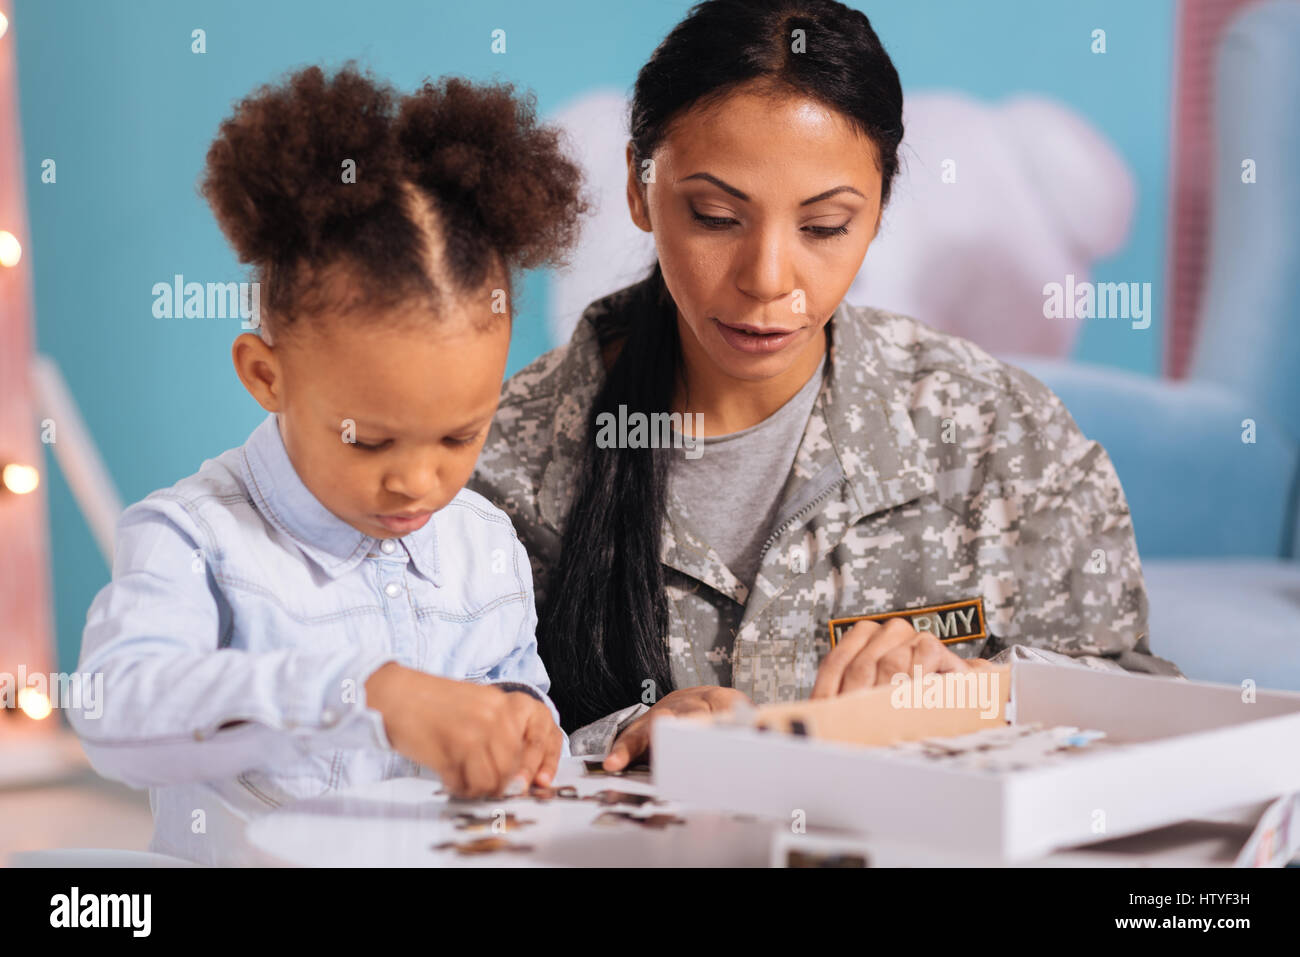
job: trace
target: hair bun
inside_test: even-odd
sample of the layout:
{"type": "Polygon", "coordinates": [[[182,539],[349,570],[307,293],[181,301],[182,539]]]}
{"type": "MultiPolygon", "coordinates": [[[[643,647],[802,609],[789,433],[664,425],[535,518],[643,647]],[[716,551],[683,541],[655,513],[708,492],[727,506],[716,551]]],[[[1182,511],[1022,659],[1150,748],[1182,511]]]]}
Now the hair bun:
{"type": "Polygon", "coordinates": [[[553,262],[572,246],[585,204],[579,197],[580,170],[558,147],[559,132],[537,125],[532,98],[516,99],[509,85],[475,85],[455,77],[427,83],[408,97],[349,64],[329,77],[317,66],[295,72],[276,85],[263,86],[238,103],[209,150],[201,190],[242,262],[253,264],[261,281],[272,275],[263,303],[273,326],[288,327],[296,315],[352,308],[326,291],[315,268],[346,262],[351,300],[375,310],[409,296],[437,296],[442,277],[431,275],[422,211],[411,204],[414,189],[436,210],[448,285],[476,291],[503,266],[506,272],[553,262]],[[355,176],[346,176],[349,161],[355,165],[355,176]]]}
{"type": "MultiPolygon", "coordinates": [[[[450,241],[495,250],[509,266],[525,268],[561,261],[559,257],[576,239],[580,215],[588,208],[578,197],[582,171],[560,150],[558,129],[538,125],[533,95],[517,96],[509,84],[472,84],[460,78],[446,77],[436,82],[428,81],[415,93],[402,100],[396,133],[410,179],[437,201],[449,234],[449,253],[456,257],[450,241]]],[[[458,277],[473,284],[480,276],[463,274],[458,277]]]]}
{"type": "Polygon", "coordinates": [[[318,240],[391,199],[399,164],[390,143],[396,99],[392,88],[363,75],[350,64],[329,78],[316,66],[293,73],[283,85],[262,87],[241,101],[222,125],[207,155],[207,167],[201,189],[242,263],[268,262],[285,257],[287,251],[311,260],[318,240]],[[355,163],[355,176],[345,179],[346,161],[355,163]]]}

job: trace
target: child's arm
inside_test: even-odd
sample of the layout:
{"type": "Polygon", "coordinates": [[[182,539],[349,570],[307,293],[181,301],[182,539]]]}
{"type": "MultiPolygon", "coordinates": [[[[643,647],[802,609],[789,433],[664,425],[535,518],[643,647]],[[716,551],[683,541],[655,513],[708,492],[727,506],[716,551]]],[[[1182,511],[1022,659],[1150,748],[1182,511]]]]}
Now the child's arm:
{"type": "Polygon", "coordinates": [[[569,752],[555,707],[546,694],[550,682],[536,649],[536,614],[530,568],[524,548],[510,532],[511,547],[515,550],[513,567],[519,569],[525,607],[509,649],[475,682],[450,680],[399,665],[381,667],[370,680],[368,689],[374,707],[384,715],[387,736],[394,748],[416,762],[434,769],[450,793],[467,797],[501,793],[512,785],[551,785],[561,756],[569,752]]]}
{"type": "MultiPolygon", "coordinates": [[[[549,688],[549,679],[536,650],[536,643],[534,638],[526,645],[518,648],[496,668],[488,673],[486,680],[506,690],[528,694],[544,705],[557,730],[560,726],[558,711],[546,692],[549,688]]],[[[568,736],[561,730],[561,755],[565,757],[570,755],[568,736]]]]}
{"type": "MultiPolygon", "coordinates": [[[[556,726],[560,728],[560,716],[548,693],[551,682],[538,652],[536,637],[537,616],[531,566],[524,545],[516,538],[516,567],[520,568],[526,594],[526,614],[517,635],[514,649],[486,674],[486,680],[495,684],[525,686],[533,696],[544,704],[556,726]]],[[[568,736],[562,732],[562,756],[570,756],[568,736]]]]}
{"type": "Polygon", "coordinates": [[[257,653],[221,646],[228,637],[231,618],[205,560],[203,526],[178,501],[158,494],[126,510],[119,525],[113,580],[97,596],[90,609],[82,643],[80,670],[88,675],[103,674],[103,700],[68,714],[97,772],[139,788],[231,776],[251,768],[281,765],[324,748],[389,747],[381,715],[366,706],[365,679],[396,655],[358,653],[355,649],[326,652],[292,649],[257,653]]]}
{"type": "Polygon", "coordinates": [[[515,547],[519,553],[516,564],[520,568],[526,595],[526,612],[516,637],[514,647],[496,666],[489,670],[484,679],[490,682],[525,685],[546,705],[557,725],[560,723],[558,712],[548,695],[550,684],[549,677],[537,651],[536,631],[537,617],[530,565],[523,545],[516,540],[515,547]]]}

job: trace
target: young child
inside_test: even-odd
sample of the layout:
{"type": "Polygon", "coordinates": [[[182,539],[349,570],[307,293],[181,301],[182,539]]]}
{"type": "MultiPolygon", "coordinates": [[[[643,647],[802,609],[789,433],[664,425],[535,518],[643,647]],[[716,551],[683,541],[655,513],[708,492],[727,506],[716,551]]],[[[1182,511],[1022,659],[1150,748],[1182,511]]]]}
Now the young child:
{"type": "Polygon", "coordinates": [[[241,827],[256,813],[325,791],[430,769],[458,796],[490,795],[551,781],[566,745],[536,648],[534,598],[529,561],[504,513],[464,487],[488,432],[502,384],[510,336],[509,298],[511,271],[557,260],[577,235],[579,169],[559,150],[557,133],[536,123],[531,102],[514,99],[509,88],[446,79],[405,97],[350,66],[330,75],[309,67],[239,103],[209,151],[202,191],[242,262],[251,264],[262,295],[259,331],[238,336],[231,352],[239,380],[268,414],[243,445],[204,462],[198,473],[131,506],[121,518],[112,580],[90,606],[79,667],[105,676],[102,717],[70,716],[97,771],[149,791],[156,825],[151,849],[208,863],[238,863],[241,827]]]}

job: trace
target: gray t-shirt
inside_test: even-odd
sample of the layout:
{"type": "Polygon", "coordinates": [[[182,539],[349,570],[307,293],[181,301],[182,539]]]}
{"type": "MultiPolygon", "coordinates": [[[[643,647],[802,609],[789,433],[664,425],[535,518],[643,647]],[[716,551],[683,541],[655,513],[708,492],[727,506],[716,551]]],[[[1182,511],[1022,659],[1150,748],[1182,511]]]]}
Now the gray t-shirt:
{"type": "Polygon", "coordinates": [[[747,587],[752,587],[762,556],[763,546],[770,534],[781,505],[780,497],[822,382],[826,359],[824,355],[816,371],[796,394],[769,417],[747,429],[725,435],[702,438],[699,457],[690,459],[679,453],[672,455],[669,471],[670,493],[683,502],[707,504],[691,510],[694,529],[715,549],[729,570],[747,587]]]}

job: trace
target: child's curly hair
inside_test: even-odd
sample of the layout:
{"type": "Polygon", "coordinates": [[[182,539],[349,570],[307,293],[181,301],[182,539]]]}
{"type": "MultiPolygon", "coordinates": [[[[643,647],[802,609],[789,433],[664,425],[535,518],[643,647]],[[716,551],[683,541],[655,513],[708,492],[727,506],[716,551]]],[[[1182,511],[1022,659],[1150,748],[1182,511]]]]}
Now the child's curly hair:
{"type": "Polygon", "coordinates": [[[589,208],[580,195],[581,170],[561,149],[558,130],[537,124],[534,96],[516,97],[509,84],[478,85],[452,76],[428,82],[412,95],[402,95],[349,63],[329,77],[316,65],[291,74],[280,84],[261,87],[239,103],[210,148],[200,189],[241,261],[253,266],[273,332],[287,328],[299,316],[356,306],[388,308],[418,296],[433,306],[446,291],[477,291],[502,268],[507,285],[513,270],[561,262],[577,236],[580,216],[589,208]],[[348,183],[348,160],[356,173],[348,183]],[[436,221],[436,238],[426,231],[436,221]]]}

